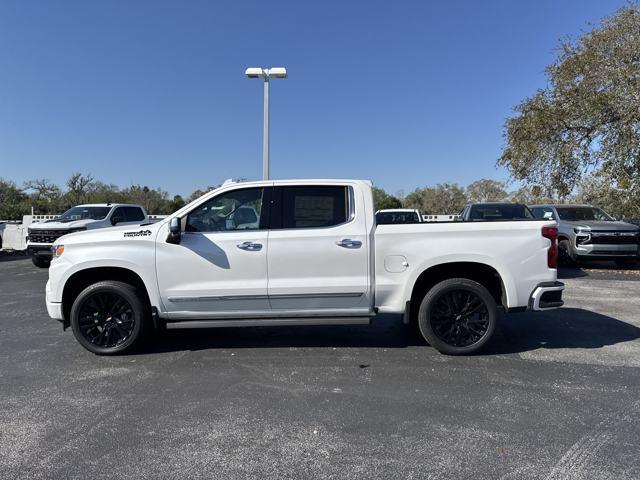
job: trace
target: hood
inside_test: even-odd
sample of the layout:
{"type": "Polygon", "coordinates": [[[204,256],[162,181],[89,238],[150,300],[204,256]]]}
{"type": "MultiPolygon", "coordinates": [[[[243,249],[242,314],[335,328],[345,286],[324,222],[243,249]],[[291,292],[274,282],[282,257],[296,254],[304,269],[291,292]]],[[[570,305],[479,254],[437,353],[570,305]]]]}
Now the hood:
{"type": "Polygon", "coordinates": [[[576,227],[584,227],[593,231],[636,231],[640,230],[640,227],[623,221],[597,221],[562,221],[562,223],[576,227]]]}
{"type": "Polygon", "coordinates": [[[86,228],[89,224],[97,222],[96,220],[88,219],[79,219],[81,220],[66,221],[62,222],[62,221],[51,220],[44,222],[34,223],[30,224],[28,228],[32,230],[69,230],[81,228],[86,228]]]}
{"type": "Polygon", "coordinates": [[[142,225],[127,225],[96,229],[77,232],[66,235],[58,242],[65,244],[72,244],[94,242],[120,242],[124,240],[149,239],[155,238],[157,231],[167,222],[142,225]]]}

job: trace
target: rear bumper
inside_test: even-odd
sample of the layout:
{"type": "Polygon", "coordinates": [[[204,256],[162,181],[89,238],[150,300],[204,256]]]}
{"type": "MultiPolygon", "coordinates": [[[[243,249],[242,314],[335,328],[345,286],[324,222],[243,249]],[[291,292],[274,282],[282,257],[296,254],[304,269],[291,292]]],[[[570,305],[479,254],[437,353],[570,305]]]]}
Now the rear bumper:
{"type": "Polygon", "coordinates": [[[546,282],[538,284],[531,294],[529,302],[529,309],[535,311],[541,311],[553,309],[561,307],[564,303],[562,300],[562,293],[564,289],[564,283],[557,281],[553,282],[546,282]]]}

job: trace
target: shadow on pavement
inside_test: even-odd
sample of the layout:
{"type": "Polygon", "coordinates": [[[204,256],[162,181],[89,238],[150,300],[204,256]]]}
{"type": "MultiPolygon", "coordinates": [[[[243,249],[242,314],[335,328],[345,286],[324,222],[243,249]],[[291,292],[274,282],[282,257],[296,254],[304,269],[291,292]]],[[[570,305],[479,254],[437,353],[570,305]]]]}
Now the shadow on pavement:
{"type": "Polygon", "coordinates": [[[503,317],[499,330],[490,346],[482,353],[487,354],[520,353],[542,348],[547,349],[569,349],[573,348],[588,349],[593,349],[630,341],[640,338],[640,328],[630,324],[602,314],[578,308],[563,308],[555,311],[517,314],[503,317]]]}
{"type": "MultiPolygon", "coordinates": [[[[269,348],[321,348],[332,347],[355,348],[403,348],[425,344],[409,327],[403,324],[399,316],[384,315],[374,319],[370,326],[312,326],[290,327],[261,327],[179,330],[168,331],[154,339],[138,353],[144,354],[174,351],[214,349],[269,348]]],[[[550,349],[569,348],[598,348],[640,338],[640,328],[608,316],[577,308],[564,308],[556,311],[502,315],[494,338],[480,354],[487,355],[518,353],[544,348],[550,349]]]]}
{"type": "Polygon", "coordinates": [[[579,278],[588,276],[588,273],[580,268],[576,268],[562,267],[558,269],[558,279],[566,279],[579,278]]]}
{"type": "Polygon", "coordinates": [[[29,260],[29,256],[22,252],[14,252],[0,251],[0,262],[21,261],[29,260]]]}

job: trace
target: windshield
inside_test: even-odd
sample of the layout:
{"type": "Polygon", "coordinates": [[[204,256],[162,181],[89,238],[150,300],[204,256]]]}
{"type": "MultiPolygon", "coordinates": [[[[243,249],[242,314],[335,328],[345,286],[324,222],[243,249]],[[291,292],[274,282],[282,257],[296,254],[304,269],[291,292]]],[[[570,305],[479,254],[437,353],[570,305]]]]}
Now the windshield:
{"type": "Polygon", "coordinates": [[[385,224],[406,224],[419,223],[418,213],[414,212],[378,212],[376,215],[376,223],[380,225],[385,224]]]}
{"type": "Polygon", "coordinates": [[[560,219],[568,221],[613,221],[614,219],[607,214],[601,209],[593,207],[556,207],[556,210],[560,219]]]}
{"type": "Polygon", "coordinates": [[[101,220],[106,217],[111,209],[111,207],[73,207],[57,218],[53,221],[68,222],[86,219],[97,220],[101,220]]]}
{"type": "Polygon", "coordinates": [[[529,209],[529,208],[524,205],[514,204],[480,204],[471,206],[470,217],[470,221],[489,221],[512,220],[525,220],[534,219],[534,216],[529,209]]]}

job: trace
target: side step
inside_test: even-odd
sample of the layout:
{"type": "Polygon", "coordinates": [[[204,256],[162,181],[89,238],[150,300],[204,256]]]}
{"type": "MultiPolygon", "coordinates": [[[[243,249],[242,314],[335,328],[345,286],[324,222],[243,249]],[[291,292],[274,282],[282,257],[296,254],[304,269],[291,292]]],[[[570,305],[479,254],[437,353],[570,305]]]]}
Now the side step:
{"type": "Polygon", "coordinates": [[[167,329],[213,328],[234,327],[282,326],[299,326],[322,325],[369,325],[371,321],[370,317],[315,317],[301,318],[297,317],[295,318],[258,318],[236,319],[205,320],[169,321],[165,324],[167,329]]]}

